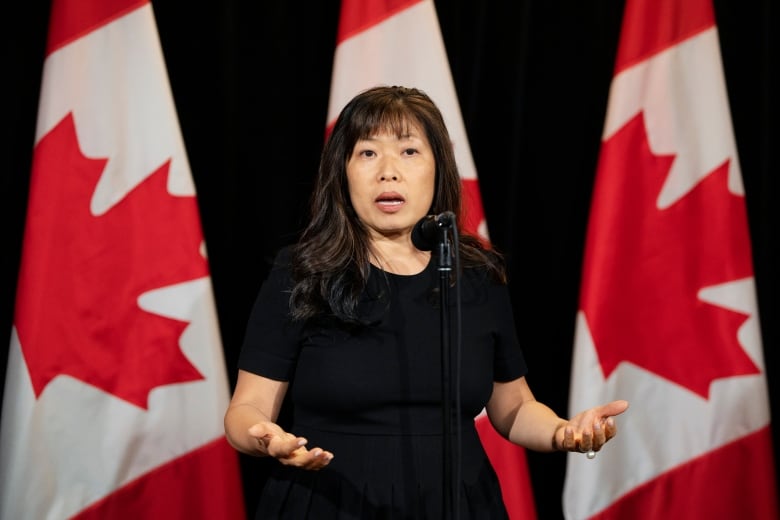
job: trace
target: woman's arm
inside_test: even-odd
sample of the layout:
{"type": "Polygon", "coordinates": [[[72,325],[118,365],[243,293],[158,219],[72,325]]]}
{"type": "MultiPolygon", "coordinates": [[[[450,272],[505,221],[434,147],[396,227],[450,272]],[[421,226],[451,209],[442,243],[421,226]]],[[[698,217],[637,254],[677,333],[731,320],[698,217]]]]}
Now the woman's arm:
{"type": "Polygon", "coordinates": [[[277,381],[239,369],[236,387],[224,418],[224,424],[227,440],[234,448],[243,453],[255,456],[272,456],[284,464],[316,470],[328,464],[333,457],[332,453],[316,448],[309,450],[305,447],[307,440],[284,431],[276,422],[289,383],[277,381]]]}
{"type": "Polygon", "coordinates": [[[521,377],[511,382],[495,383],[492,396],[486,407],[487,413],[493,425],[499,433],[512,442],[532,450],[546,452],[558,450],[586,452],[591,450],[597,451],[617,433],[615,421],[612,416],[620,414],[628,408],[628,402],[620,400],[594,407],[578,414],[568,421],[560,417],[546,405],[536,400],[525,378],[521,377]]]}

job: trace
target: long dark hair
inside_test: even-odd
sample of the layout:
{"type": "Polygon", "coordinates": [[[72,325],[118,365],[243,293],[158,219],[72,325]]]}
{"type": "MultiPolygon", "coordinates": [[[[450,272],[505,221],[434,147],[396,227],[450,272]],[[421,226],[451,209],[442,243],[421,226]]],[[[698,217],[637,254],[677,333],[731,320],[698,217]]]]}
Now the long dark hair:
{"type": "Polygon", "coordinates": [[[462,204],[461,183],[450,138],[440,111],[428,95],[419,89],[396,86],[378,86],[359,93],[343,108],[323,149],[318,173],[310,202],[311,219],[292,251],[291,266],[294,285],[290,299],[291,313],[294,319],[304,320],[328,314],[348,323],[357,323],[357,302],[366,285],[370,271],[370,251],[368,233],[361,223],[351,205],[345,167],[357,142],[386,129],[402,136],[410,124],[416,124],[424,131],[434,154],[436,168],[434,197],[429,213],[436,214],[451,210],[457,218],[461,264],[463,268],[484,266],[495,280],[506,283],[504,261],[497,252],[486,247],[481,240],[462,231],[462,204]]]}

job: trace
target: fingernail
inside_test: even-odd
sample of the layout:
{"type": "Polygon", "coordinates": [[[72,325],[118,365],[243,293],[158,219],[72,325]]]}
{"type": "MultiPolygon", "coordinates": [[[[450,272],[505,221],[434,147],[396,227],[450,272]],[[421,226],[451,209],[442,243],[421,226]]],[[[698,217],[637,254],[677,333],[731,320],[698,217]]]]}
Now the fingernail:
{"type": "Polygon", "coordinates": [[[303,438],[302,438],[298,440],[297,444],[300,448],[300,446],[304,446],[307,442],[307,440],[303,438]]]}

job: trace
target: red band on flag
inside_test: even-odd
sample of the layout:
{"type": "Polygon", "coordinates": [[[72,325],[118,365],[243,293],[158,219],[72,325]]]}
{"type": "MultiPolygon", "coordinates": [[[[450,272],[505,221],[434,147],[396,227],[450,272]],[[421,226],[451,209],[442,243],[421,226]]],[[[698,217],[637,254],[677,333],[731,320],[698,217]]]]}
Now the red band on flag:
{"type": "Polygon", "coordinates": [[[159,467],[145,475],[124,486],[75,516],[73,520],[97,520],[110,518],[116,520],[147,518],[152,511],[157,518],[216,519],[244,519],[245,515],[240,485],[236,483],[237,466],[235,452],[223,437],[215,441],[159,467]],[[197,493],[197,499],[193,499],[193,492],[197,493]]]}
{"type": "Polygon", "coordinates": [[[418,3],[422,0],[386,0],[382,1],[362,2],[344,2],[341,9],[337,41],[338,44],[370,27],[376,25],[393,15],[408,8],[413,5],[418,3]]]}
{"type": "Polygon", "coordinates": [[[61,0],[53,0],[51,8],[51,21],[46,52],[47,56],[60,48],[117,18],[148,3],[150,0],[96,0],[80,2],[79,9],[73,9],[72,2],[61,0]]]}
{"type": "Polygon", "coordinates": [[[683,2],[675,0],[639,0],[638,4],[645,2],[652,3],[654,8],[648,9],[638,6],[626,10],[624,17],[619,48],[616,60],[615,74],[632,66],[696,34],[713,26],[715,22],[711,0],[687,0],[683,2]]]}
{"type": "Polygon", "coordinates": [[[682,465],[646,484],[635,489],[600,513],[593,516],[590,520],[618,520],[628,518],[674,518],[680,511],[695,512],[695,518],[734,518],[767,519],[775,518],[778,510],[777,497],[773,476],[774,472],[773,459],[766,456],[765,447],[771,443],[771,432],[767,427],[682,465]]]}

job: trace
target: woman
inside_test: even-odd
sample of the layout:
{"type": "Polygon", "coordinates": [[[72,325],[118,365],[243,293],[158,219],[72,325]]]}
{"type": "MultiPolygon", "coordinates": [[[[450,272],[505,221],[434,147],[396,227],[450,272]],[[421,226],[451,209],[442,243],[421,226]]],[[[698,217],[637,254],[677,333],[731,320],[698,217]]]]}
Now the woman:
{"type": "Polygon", "coordinates": [[[451,507],[460,518],[506,518],[499,485],[474,428],[474,417],[484,409],[498,432],[511,441],[533,450],[598,451],[617,432],[613,416],[623,412],[629,403],[617,401],[582,412],[568,421],[557,416],[549,407],[535,400],[525,378],[526,366],[516,337],[502,257],[460,230],[457,235],[461,271],[453,282],[460,284],[462,339],[457,421],[452,427],[457,440],[451,472],[443,471],[443,437],[439,281],[434,253],[417,249],[410,238],[413,228],[424,216],[451,211],[460,223],[461,186],[450,139],[439,110],[425,93],[413,88],[381,86],[360,93],[344,107],[325,146],[311,203],[311,220],[297,244],[281,252],[261,290],[251,315],[240,359],[237,384],[224,421],[229,442],[242,453],[277,458],[259,501],[257,518],[389,518],[442,519],[451,507]],[[442,491],[453,474],[459,478],[451,502],[442,491]],[[290,424],[278,423],[284,400],[290,401],[290,424]]]}

